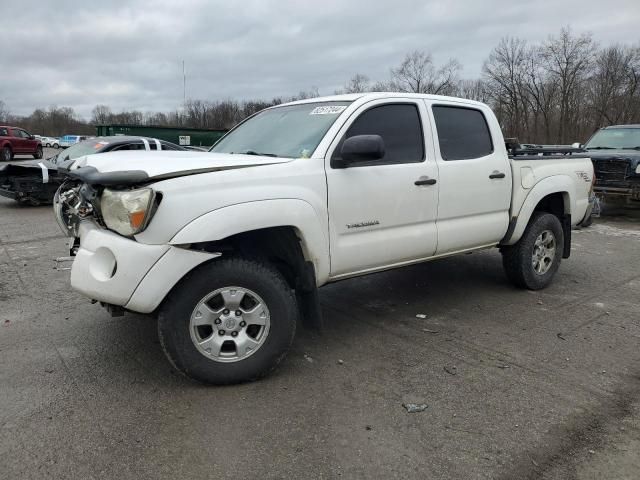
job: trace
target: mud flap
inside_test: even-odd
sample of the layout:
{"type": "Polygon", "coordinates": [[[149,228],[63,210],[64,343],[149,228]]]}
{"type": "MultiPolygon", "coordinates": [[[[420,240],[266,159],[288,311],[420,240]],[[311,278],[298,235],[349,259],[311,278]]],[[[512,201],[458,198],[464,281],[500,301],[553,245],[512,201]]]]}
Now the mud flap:
{"type": "Polygon", "coordinates": [[[571,223],[571,215],[565,215],[561,218],[563,231],[564,241],[562,258],[566,259],[570,257],[571,249],[571,230],[572,232],[571,223]]]}
{"type": "Polygon", "coordinates": [[[318,290],[315,281],[315,270],[312,262],[305,262],[304,269],[304,275],[298,278],[296,291],[296,295],[303,326],[321,333],[323,329],[323,319],[318,290]]]}

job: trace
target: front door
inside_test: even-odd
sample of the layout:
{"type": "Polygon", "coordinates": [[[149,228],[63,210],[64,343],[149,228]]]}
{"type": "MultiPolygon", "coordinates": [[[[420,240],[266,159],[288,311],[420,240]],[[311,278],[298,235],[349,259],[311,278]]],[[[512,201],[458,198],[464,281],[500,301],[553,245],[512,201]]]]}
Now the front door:
{"type": "Polygon", "coordinates": [[[437,247],[436,219],[438,195],[438,171],[432,150],[426,147],[432,144],[430,128],[426,119],[426,109],[423,101],[394,99],[393,103],[383,100],[369,102],[356,111],[342,128],[328,153],[326,167],[328,196],[331,260],[331,277],[334,278],[408,262],[433,255],[437,247]],[[331,159],[340,158],[340,149],[344,139],[353,135],[381,135],[385,145],[385,156],[381,159],[341,168],[332,167],[331,159]]]}
{"type": "Polygon", "coordinates": [[[12,142],[13,150],[15,154],[21,154],[27,152],[27,136],[25,132],[20,129],[14,128],[12,129],[13,137],[12,142]]]}

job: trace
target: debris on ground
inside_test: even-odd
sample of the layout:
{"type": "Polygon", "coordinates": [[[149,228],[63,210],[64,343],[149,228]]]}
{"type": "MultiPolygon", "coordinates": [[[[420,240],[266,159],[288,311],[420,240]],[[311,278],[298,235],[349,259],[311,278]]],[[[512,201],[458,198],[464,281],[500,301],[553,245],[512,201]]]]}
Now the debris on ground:
{"type": "Polygon", "coordinates": [[[340,365],[343,365],[344,363],[345,362],[341,359],[338,359],[337,363],[340,365]]]}
{"type": "Polygon", "coordinates": [[[441,333],[437,330],[433,330],[425,328],[423,328],[422,331],[428,333],[434,334],[438,334],[441,333]]]}
{"type": "Polygon", "coordinates": [[[538,300],[537,302],[539,305],[543,305],[543,301],[542,300],[538,300]]]}
{"type": "Polygon", "coordinates": [[[416,314],[416,318],[425,319],[427,318],[427,315],[425,314],[416,314]]]}
{"type": "Polygon", "coordinates": [[[566,340],[566,339],[563,335],[563,334],[559,332],[558,334],[557,332],[557,337],[562,340],[566,340]]]}
{"type": "Polygon", "coordinates": [[[429,405],[425,404],[405,403],[401,405],[406,409],[408,413],[416,413],[421,412],[427,409],[429,405]]]}
{"type": "Polygon", "coordinates": [[[510,368],[510,366],[506,364],[498,364],[497,366],[498,368],[505,369],[510,368]]]}
{"type": "Polygon", "coordinates": [[[365,430],[370,431],[372,430],[372,427],[370,425],[366,425],[365,428],[365,430]]]}
{"type": "Polygon", "coordinates": [[[457,367],[455,366],[445,366],[444,369],[445,372],[451,375],[456,375],[457,373],[457,367]]]}
{"type": "Polygon", "coordinates": [[[314,359],[310,356],[306,354],[304,354],[304,358],[310,363],[313,363],[314,361],[314,359]]]}

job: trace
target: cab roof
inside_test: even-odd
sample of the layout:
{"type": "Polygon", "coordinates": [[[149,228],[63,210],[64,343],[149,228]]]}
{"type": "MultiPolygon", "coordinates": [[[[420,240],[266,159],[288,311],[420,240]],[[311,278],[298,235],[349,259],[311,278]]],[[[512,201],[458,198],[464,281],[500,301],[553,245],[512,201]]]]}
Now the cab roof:
{"type": "Polygon", "coordinates": [[[405,98],[424,99],[433,101],[444,100],[449,101],[462,102],[470,104],[483,105],[483,103],[468,99],[463,98],[437,95],[399,92],[369,92],[367,93],[357,93],[345,94],[311,98],[290,102],[277,106],[325,102],[336,102],[340,101],[347,102],[353,102],[357,100],[369,100],[401,98],[405,98]]]}

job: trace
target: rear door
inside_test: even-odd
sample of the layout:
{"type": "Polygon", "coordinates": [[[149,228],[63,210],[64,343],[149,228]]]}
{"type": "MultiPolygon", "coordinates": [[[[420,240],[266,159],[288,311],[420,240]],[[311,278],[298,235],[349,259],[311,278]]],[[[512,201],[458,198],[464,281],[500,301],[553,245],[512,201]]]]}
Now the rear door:
{"type": "Polygon", "coordinates": [[[436,141],[436,158],[439,174],[438,229],[438,255],[496,243],[504,236],[508,228],[512,186],[511,171],[504,145],[494,145],[493,138],[502,138],[499,125],[488,107],[481,105],[473,105],[442,101],[426,101],[433,121],[433,134],[436,141]]]}
{"type": "Polygon", "coordinates": [[[338,277],[408,262],[433,255],[436,248],[436,221],[438,189],[438,173],[431,147],[431,132],[424,103],[418,99],[394,99],[391,104],[388,99],[369,102],[360,107],[347,121],[338,134],[329,151],[326,165],[331,255],[331,277],[338,277]],[[335,168],[330,159],[339,158],[341,145],[345,139],[357,135],[380,135],[384,140],[386,152],[382,159],[343,168],[335,168]]]}

